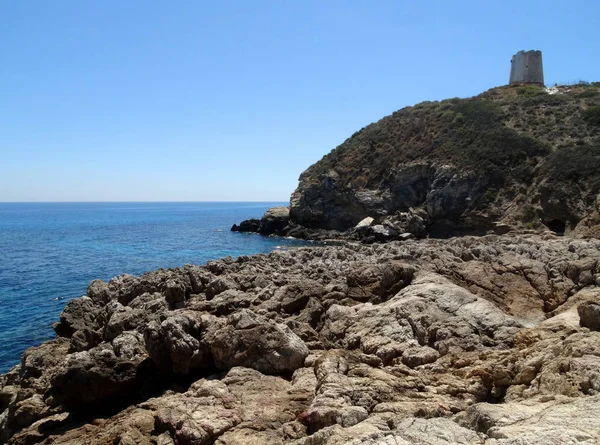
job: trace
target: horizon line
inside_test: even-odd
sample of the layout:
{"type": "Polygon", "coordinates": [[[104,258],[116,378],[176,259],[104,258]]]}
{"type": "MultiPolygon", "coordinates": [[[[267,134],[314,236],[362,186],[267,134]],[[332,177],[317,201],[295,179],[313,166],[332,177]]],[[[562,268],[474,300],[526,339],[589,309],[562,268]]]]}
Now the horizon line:
{"type": "Polygon", "coordinates": [[[246,201],[242,200],[211,200],[193,201],[189,200],[183,201],[172,201],[168,200],[162,201],[121,201],[104,201],[96,200],[94,201],[0,201],[0,204],[51,204],[74,203],[72,204],[81,203],[156,203],[258,203],[289,202],[289,200],[250,200],[246,201]]]}

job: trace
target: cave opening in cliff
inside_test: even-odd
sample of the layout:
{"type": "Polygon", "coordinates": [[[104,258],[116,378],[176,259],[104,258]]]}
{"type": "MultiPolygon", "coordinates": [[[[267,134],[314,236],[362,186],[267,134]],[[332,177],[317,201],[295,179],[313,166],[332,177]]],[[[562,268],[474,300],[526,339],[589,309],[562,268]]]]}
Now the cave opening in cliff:
{"type": "Polygon", "coordinates": [[[548,228],[554,232],[559,235],[563,235],[565,232],[566,228],[566,224],[564,221],[557,219],[552,219],[554,220],[547,221],[545,224],[548,228]]]}

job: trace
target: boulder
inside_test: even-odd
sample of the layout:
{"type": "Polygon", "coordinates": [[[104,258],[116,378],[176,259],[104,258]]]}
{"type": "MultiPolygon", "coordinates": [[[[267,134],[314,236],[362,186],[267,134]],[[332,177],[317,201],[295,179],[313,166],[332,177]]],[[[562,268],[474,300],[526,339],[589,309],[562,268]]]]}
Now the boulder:
{"type": "Polygon", "coordinates": [[[355,227],[355,229],[359,229],[363,227],[367,227],[372,225],[371,224],[374,222],[374,218],[370,217],[366,217],[358,223],[355,227]]]}
{"type": "Polygon", "coordinates": [[[231,227],[231,231],[255,233],[258,232],[260,225],[260,219],[251,219],[242,221],[239,225],[235,224],[231,227]]]}
{"type": "Polygon", "coordinates": [[[385,299],[393,295],[411,283],[413,277],[416,269],[411,265],[398,261],[391,261],[381,264],[355,264],[348,272],[346,278],[346,282],[348,286],[348,296],[359,301],[377,301],[374,299],[385,299]]]}
{"type": "Polygon", "coordinates": [[[289,207],[279,206],[267,210],[260,221],[258,232],[263,235],[270,235],[274,234],[279,235],[283,234],[283,231],[288,224],[290,219],[290,212],[289,207]]]}
{"type": "Polygon", "coordinates": [[[172,373],[184,376],[201,369],[210,369],[214,366],[209,347],[204,339],[207,328],[214,320],[211,316],[201,316],[194,312],[173,313],[162,321],[154,320],[147,325],[144,331],[144,340],[149,356],[160,371],[166,374],[172,373]]]}
{"type": "Polygon", "coordinates": [[[580,325],[594,331],[600,331],[600,304],[593,302],[586,302],[578,306],[577,310],[580,318],[580,325]]]}
{"type": "Polygon", "coordinates": [[[210,347],[217,368],[226,370],[236,366],[243,366],[251,368],[266,374],[280,374],[290,373],[303,366],[305,359],[308,355],[309,351],[305,343],[286,326],[272,322],[258,315],[247,309],[243,309],[228,317],[227,325],[213,333],[209,339],[210,347]]]}
{"type": "Polygon", "coordinates": [[[82,297],[82,298],[70,300],[60,314],[60,321],[53,326],[57,335],[64,337],[70,337],[75,331],[88,329],[93,330],[98,329],[97,314],[99,308],[90,297],[82,297]]]}
{"type": "Polygon", "coordinates": [[[87,351],[70,354],[53,376],[51,382],[52,387],[51,392],[53,405],[61,405],[67,410],[98,409],[108,404],[114,403],[119,399],[123,400],[123,395],[133,395],[141,383],[138,379],[138,367],[145,356],[129,359],[125,357],[117,357],[110,345],[102,345],[87,351]]]}

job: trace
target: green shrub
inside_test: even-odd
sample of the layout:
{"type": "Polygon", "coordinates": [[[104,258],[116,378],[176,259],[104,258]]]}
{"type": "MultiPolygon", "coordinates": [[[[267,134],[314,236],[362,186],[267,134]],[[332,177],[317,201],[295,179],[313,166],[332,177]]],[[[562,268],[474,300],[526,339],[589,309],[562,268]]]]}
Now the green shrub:
{"type": "Polygon", "coordinates": [[[584,180],[589,184],[593,193],[600,193],[600,139],[589,145],[576,145],[560,148],[556,150],[549,156],[548,160],[547,167],[551,181],[557,183],[571,182],[580,185],[584,180]]]}
{"type": "Polygon", "coordinates": [[[600,126],[600,106],[595,106],[587,109],[584,113],[584,118],[589,124],[597,126],[600,126]]]}
{"type": "Polygon", "coordinates": [[[522,222],[529,225],[533,226],[535,222],[539,221],[539,211],[535,209],[532,205],[526,205],[523,209],[522,218],[522,222]]]}
{"type": "Polygon", "coordinates": [[[518,88],[517,90],[517,94],[518,96],[527,97],[533,97],[545,94],[545,92],[541,87],[530,85],[526,85],[528,86],[523,86],[518,88]]]}
{"type": "Polygon", "coordinates": [[[586,90],[576,95],[578,96],[575,97],[580,98],[585,98],[596,97],[600,95],[600,91],[599,90],[590,88],[591,89],[586,89],[586,90]]]}

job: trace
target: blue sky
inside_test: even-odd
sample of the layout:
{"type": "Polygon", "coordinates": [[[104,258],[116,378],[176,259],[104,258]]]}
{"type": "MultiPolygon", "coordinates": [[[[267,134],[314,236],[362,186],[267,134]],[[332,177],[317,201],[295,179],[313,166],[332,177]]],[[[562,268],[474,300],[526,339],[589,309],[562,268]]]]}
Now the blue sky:
{"type": "Polygon", "coordinates": [[[123,201],[288,200],[301,172],[360,128],[400,108],[426,100],[471,96],[508,81],[511,55],[521,49],[542,49],[546,82],[600,81],[600,1],[427,1],[279,0],[225,1],[7,0],[0,2],[0,201],[123,201]]]}

